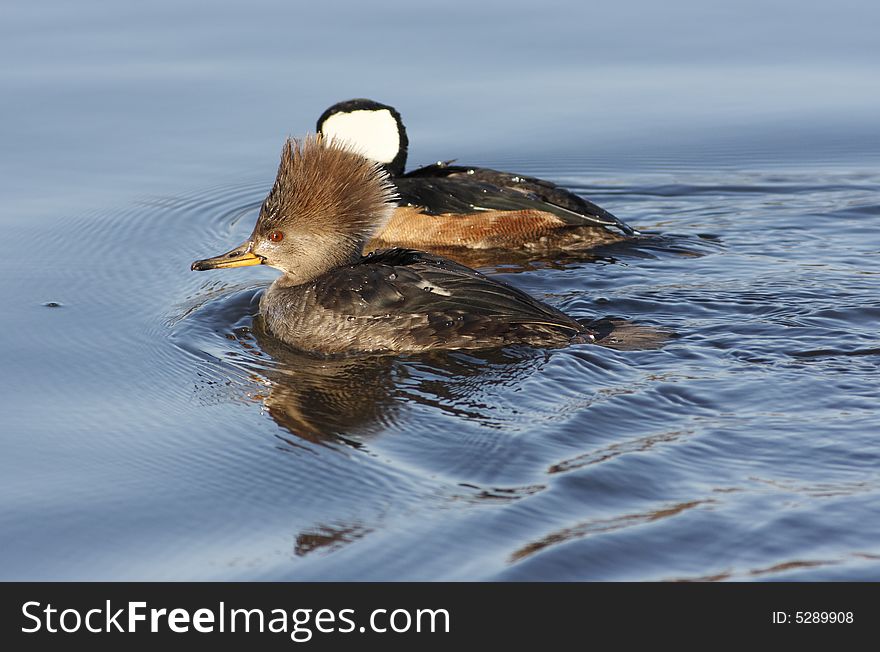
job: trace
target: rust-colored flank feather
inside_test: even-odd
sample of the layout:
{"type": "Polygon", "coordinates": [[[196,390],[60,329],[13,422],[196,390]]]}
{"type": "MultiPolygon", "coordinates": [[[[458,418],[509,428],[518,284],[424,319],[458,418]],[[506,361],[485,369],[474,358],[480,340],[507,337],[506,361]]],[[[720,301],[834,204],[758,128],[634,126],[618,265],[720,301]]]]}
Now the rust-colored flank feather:
{"type": "Polygon", "coordinates": [[[428,249],[447,246],[455,247],[496,248],[528,242],[557,231],[566,225],[558,217],[550,213],[536,210],[504,211],[498,210],[480,211],[464,214],[451,214],[429,215],[420,207],[398,207],[387,225],[376,237],[369,247],[405,246],[428,249]]]}
{"type": "Polygon", "coordinates": [[[618,242],[622,236],[609,230],[589,227],[567,227],[558,216],[542,211],[481,211],[463,214],[427,214],[422,207],[402,206],[396,208],[390,220],[365,246],[365,251],[380,250],[396,246],[409,247],[443,255],[473,267],[489,266],[505,262],[558,255],[562,252],[585,253],[600,245],[618,242]]]}

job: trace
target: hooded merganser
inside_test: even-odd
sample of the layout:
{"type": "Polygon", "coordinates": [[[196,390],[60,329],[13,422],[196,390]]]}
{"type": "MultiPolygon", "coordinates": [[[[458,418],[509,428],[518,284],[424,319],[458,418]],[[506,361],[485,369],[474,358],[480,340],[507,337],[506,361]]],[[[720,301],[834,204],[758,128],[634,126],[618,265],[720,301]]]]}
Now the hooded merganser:
{"type": "Polygon", "coordinates": [[[367,246],[367,250],[391,246],[402,246],[444,251],[449,248],[506,249],[540,246],[551,249],[584,248],[617,241],[639,233],[601,207],[549,181],[480,167],[452,165],[452,161],[433,164],[405,173],[408,145],[408,137],[399,112],[392,107],[369,99],[354,99],[332,105],[319,117],[317,131],[330,139],[345,141],[363,155],[383,165],[390,174],[398,192],[399,204],[388,223],[367,246]]]}
{"type": "Polygon", "coordinates": [[[395,207],[395,188],[382,166],[349,149],[345,144],[315,135],[299,143],[289,140],[285,143],[275,184],[263,203],[254,230],[245,243],[222,255],[192,263],[192,270],[198,270],[266,264],[284,272],[265,292],[259,304],[264,327],[279,340],[296,348],[325,355],[377,352],[409,352],[436,349],[490,348],[513,343],[553,346],[594,340],[590,330],[572,318],[517,289],[443,257],[400,247],[363,256],[363,245],[388,221],[395,207]]]}

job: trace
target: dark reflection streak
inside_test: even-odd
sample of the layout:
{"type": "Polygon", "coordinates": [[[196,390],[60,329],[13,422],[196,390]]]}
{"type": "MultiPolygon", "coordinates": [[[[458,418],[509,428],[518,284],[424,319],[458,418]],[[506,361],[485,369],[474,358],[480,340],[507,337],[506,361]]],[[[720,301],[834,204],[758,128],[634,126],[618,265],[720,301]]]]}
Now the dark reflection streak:
{"type": "Polygon", "coordinates": [[[327,553],[351,543],[371,533],[373,530],[359,524],[348,525],[342,524],[337,526],[320,525],[311,530],[305,531],[296,536],[294,548],[294,554],[299,557],[305,556],[318,550],[322,550],[327,553]]]}
{"type": "Polygon", "coordinates": [[[863,356],[880,355],[880,348],[869,348],[850,351],[843,351],[831,349],[823,349],[798,352],[790,352],[789,355],[793,357],[802,358],[839,357],[837,356],[858,357],[863,356]]]}
{"type": "Polygon", "coordinates": [[[732,572],[725,572],[693,578],[674,578],[666,581],[675,582],[719,582],[727,580],[732,577],[732,572]]]}
{"type": "Polygon", "coordinates": [[[677,515],[685,511],[704,505],[716,503],[712,498],[681,503],[654,511],[637,514],[630,514],[608,519],[594,520],[588,521],[575,526],[563,529],[550,534],[537,541],[528,544],[515,551],[508,560],[512,563],[521,560],[548,547],[596,534],[614,531],[629,527],[648,523],[677,515]]]}
{"type": "MultiPolygon", "coordinates": [[[[837,565],[843,563],[844,559],[836,560],[793,560],[779,563],[766,568],[754,569],[740,571],[728,570],[711,575],[694,577],[678,578],[672,578],[665,581],[678,582],[694,582],[734,580],[738,577],[759,577],[793,570],[815,568],[837,565]]],[[[857,553],[851,557],[859,557],[857,553]]]]}
{"type": "Polygon", "coordinates": [[[465,496],[453,496],[453,499],[462,499],[476,503],[487,501],[513,502],[538,493],[547,489],[547,485],[539,484],[520,487],[496,487],[484,488],[468,483],[458,483],[460,487],[474,490],[474,494],[469,494],[465,496]]]}
{"type": "Polygon", "coordinates": [[[757,576],[774,573],[801,568],[809,568],[836,564],[840,562],[836,560],[822,561],[824,560],[794,560],[777,564],[771,567],[763,569],[755,569],[749,572],[751,576],[757,576]]]}
{"type": "Polygon", "coordinates": [[[587,466],[608,461],[629,453],[642,452],[647,451],[659,444],[674,442],[693,433],[692,430],[679,430],[670,432],[647,436],[636,440],[612,444],[604,448],[579,455],[575,457],[552,465],[548,470],[548,474],[565,473],[587,466]]]}

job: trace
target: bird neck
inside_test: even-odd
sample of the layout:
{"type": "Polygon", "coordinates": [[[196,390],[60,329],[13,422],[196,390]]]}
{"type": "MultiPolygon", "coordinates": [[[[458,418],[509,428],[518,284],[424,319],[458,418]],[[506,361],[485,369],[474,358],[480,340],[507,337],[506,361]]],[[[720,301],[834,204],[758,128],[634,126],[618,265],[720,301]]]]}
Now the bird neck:
{"type": "Polygon", "coordinates": [[[295,265],[279,267],[284,274],[274,282],[280,287],[289,287],[306,284],[315,280],[335,269],[356,264],[362,259],[364,242],[360,240],[356,241],[335,242],[331,247],[324,243],[304,243],[297,257],[295,265]]]}

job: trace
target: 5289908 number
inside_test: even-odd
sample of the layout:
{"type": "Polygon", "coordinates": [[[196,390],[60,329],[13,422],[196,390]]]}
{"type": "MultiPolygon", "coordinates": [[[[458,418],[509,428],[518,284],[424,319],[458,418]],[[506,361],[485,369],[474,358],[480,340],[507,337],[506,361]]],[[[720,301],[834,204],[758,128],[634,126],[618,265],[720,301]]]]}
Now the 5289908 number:
{"type": "Polygon", "coordinates": [[[795,622],[800,624],[821,623],[852,623],[854,619],[853,612],[801,612],[799,611],[795,613],[795,622]]]}

